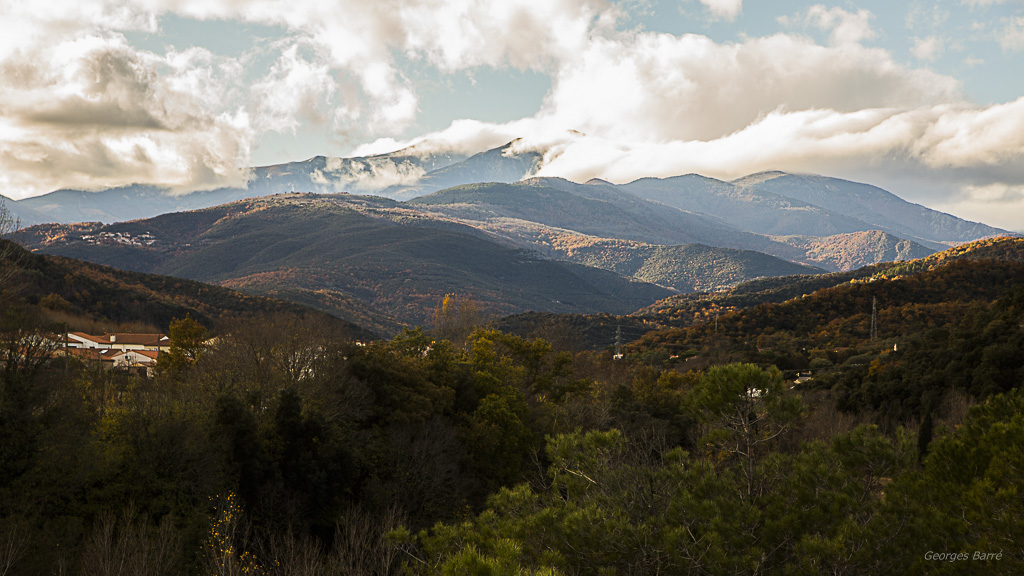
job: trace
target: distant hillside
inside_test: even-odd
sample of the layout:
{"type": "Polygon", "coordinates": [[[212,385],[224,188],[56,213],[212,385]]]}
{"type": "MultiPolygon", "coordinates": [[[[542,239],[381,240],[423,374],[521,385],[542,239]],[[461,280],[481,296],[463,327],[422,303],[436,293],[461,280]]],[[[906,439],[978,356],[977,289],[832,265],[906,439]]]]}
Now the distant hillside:
{"type": "Polygon", "coordinates": [[[1024,337],[1018,327],[1024,324],[1024,241],[1013,239],[970,247],[957,254],[932,259],[911,274],[888,278],[888,273],[907,264],[882,267],[875,276],[847,282],[784,301],[717,313],[689,327],[673,327],[651,331],[625,348],[627,358],[687,370],[725,362],[741,361],[775,366],[794,375],[799,371],[811,375],[799,386],[830,393],[841,412],[869,411],[879,416],[878,424],[889,427],[908,418],[920,418],[927,411],[949,409],[939,404],[949,391],[978,397],[1010,391],[1021,386],[1024,337]]]}
{"type": "Polygon", "coordinates": [[[635,316],[619,316],[607,314],[559,314],[535,312],[526,312],[495,319],[490,326],[508,334],[514,334],[524,338],[540,338],[552,343],[557,349],[574,351],[591,350],[613,350],[618,337],[625,344],[636,340],[659,326],[651,324],[649,320],[635,316]]]}
{"type": "Polygon", "coordinates": [[[314,309],[282,300],[244,294],[230,289],[185,279],[120,270],[71,258],[33,253],[17,247],[0,266],[13,266],[16,271],[2,292],[7,306],[13,301],[39,308],[54,321],[66,322],[72,326],[98,325],[112,328],[121,325],[148,325],[165,332],[173,319],[189,316],[208,326],[234,319],[266,318],[274,314],[294,316],[323,322],[341,336],[362,339],[375,338],[376,334],[352,323],[332,317],[314,309]]]}
{"type": "Polygon", "coordinates": [[[876,263],[912,260],[925,257],[935,251],[910,240],[906,240],[878,230],[862,232],[855,232],[824,237],[792,236],[775,238],[779,240],[805,251],[806,259],[831,271],[847,271],[876,263]]]}
{"type": "Polygon", "coordinates": [[[824,236],[878,230],[937,249],[1006,232],[989,226],[967,221],[911,203],[877,187],[823,176],[786,174],[781,172],[765,172],[726,182],[691,174],[669,178],[645,178],[617,187],[635,195],[678,208],[712,215],[740,229],[771,236],[824,236]]]}
{"type": "Polygon", "coordinates": [[[971,301],[991,301],[1006,293],[1009,288],[1024,281],[1024,263],[1010,260],[979,261],[963,259],[946,261],[932,268],[898,280],[852,281],[821,289],[801,297],[734,310],[720,315],[717,324],[706,322],[691,327],[651,333],[639,341],[637,346],[649,346],[659,342],[672,342],[673,347],[695,344],[697,340],[706,339],[709,346],[712,333],[727,339],[752,341],[774,332],[787,331],[796,337],[810,338],[816,346],[846,346],[869,338],[872,298],[876,299],[879,312],[878,324],[879,338],[885,339],[948,322],[963,312],[971,301]]]}
{"type": "Polygon", "coordinates": [[[637,316],[651,318],[667,324],[685,325],[706,321],[715,315],[765,304],[779,303],[813,294],[818,291],[846,284],[909,276],[930,270],[945,263],[957,260],[1024,262],[1024,238],[1012,237],[1000,237],[966,244],[908,262],[887,262],[850,271],[818,275],[766,278],[743,283],[729,290],[715,293],[687,294],[673,296],[636,312],[637,316]]]}
{"type": "Polygon", "coordinates": [[[98,221],[108,223],[149,218],[162,214],[201,209],[248,198],[293,192],[372,194],[397,198],[411,198],[456,185],[478,182],[514,182],[534,173],[542,156],[538,153],[511,154],[511,143],[470,157],[452,152],[434,152],[426,145],[373,156],[344,158],[316,156],[307,160],[253,168],[247,186],[179,194],[157,186],[134,185],[98,191],[60,190],[36,197],[10,202],[12,208],[26,224],[98,221]]]}
{"type": "MultiPolygon", "coordinates": [[[[869,224],[834,214],[826,214],[821,209],[778,195],[752,193],[722,182],[693,175],[663,180],[647,179],[619,187],[596,180],[582,186],[559,178],[533,178],[511,184],[488,183],[459,186],[415,199],[408,204],[499,234],[520,245],[559,257],[565,256],[546,249],[544,237],[564,233],[665,246],[693,244],[757,252],[834,271],[882,262],[926,256],[932,249],[873,228],[869,224]],[[681,195],[677,181],[699,188],[697,193],[681,195]],[[745,214],[772,226],[745,228],[756,223],[739,215],[745,214]],[[717,192],[702,203],[700,190],[717,192]],[[769,236],[801,229],[802,235],[769,236]],[[649,193],[642,197],[636,194],[640,186],[649,193]],[[797,224],[792,226],[785,224],[788,218],[797,224]],[[672,201],[671,206],[660,201],[672,201]]],[[[789,271],[767,272],[765,276],[796,273],[792,267],[789,271]]]]}
{"type": "Polygon", "coordinates": [[[0,208],[5,211],[4,213],[10,221],[11,225],[26,226],[42,223],[46,221],[46,216],[26,206],[20,205],[15,201],[0,194],[0,208]]]}
{"type": "Polygon", "coordinates": [[[491,315],[530,310],[561,312],[629,312],[671,294],[667,289],[627,279],[613,273],[564,262],[546,261],[487,239],[481,232],[465,226],[386,210],[395,206],[393,201],[363,197],[302,195],[295,194],[256,199],[188,213],[167,214],[153,219],[102,226],[42,226],[29,229],[31,246],[45,252],[66,255],[129,269],[154,272],[216,283],[248,291],[295,299],[347,319],[368,321],[370,327],[394,329],[402,323],[429,324],[435,306],[447,292],[474,296],[491,315]],[[388,218],[369,216],[384,209],[388,218]]]}
{"type": "Polygon", "coordinates": [[[771,172],[746,177],[732,182],[736,187],[754,192],[775,194],[801,201],[854,218],[867,223],[871,229],[879,229],[903,238],[914,240],[926,244],[947,244],[965,242],[1005,233],[1005,231],[982,224],[963,220],[947,214],[908,202],[889,192],[871,185],[817,175],[799,175],[771,172]]]}
{"type": "Polygon", "coordinates": [[[765,235],[792,235],[825,236],[871,229],[869,224],[852,217],[782,195],[739,186],[695,175],[688,175],[663,179],[645,178],[620,186],[625,190],[644,198],[651,199],[676,208],[708,214],[718,217],[738,228],[765,235]]]}
{"type": "Polygon", "coordinates": [[[513,219],[572,231],[597,237],[637,241],[667,246],[694,243],[760,251],[788,259],[802,257],[800,250],[765,237],[743,231],[714,218],[675,209],[641,199],[611,188],[575,184],[561,179],[535,178],[511,184],[489,183],[459,186],[408,201],[409,205],[463,221],[487,230],[494,221],[513,219]]]}
{"type": "Polygon", "coordinates": [[[958,260],[970,260],[974,261],[989,260],[1020,262],[1024,262],[1024,237],[1018,236],[1001,236],[964,244],[915,260],[896,264],[885,268],[876,275],[876,277],[890,278],[908,275],[932,269],[946,262],[958,260]]]}
{"type": "Polygon", "coordinates": [[[608,239],[598,239],[578,235],[548,235],[548,253],[555,254],[564,259],[594,267],[613,271],[640,280],[670,287],[681,292],[701,292],[721,290],[755,278],[824,273],[822,269],[794,263],[753,251],[711,247],[699,244],[661,246],[638,242],[608,239]]]}

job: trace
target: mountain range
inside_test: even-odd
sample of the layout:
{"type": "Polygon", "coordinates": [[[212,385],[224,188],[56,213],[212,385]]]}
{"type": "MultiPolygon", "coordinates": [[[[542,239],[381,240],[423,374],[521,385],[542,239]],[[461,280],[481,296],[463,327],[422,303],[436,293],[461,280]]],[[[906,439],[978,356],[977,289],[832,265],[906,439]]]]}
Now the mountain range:
{"type": "MultiPolygon", "coordinates": [[[[485,183],[514,183],[532,177],[543,164],[543,155],[536,151],[516,152],[516,141],[471,155],[449,151],[427,142],[387,154],[347,158],[314,157],[309,160],[252,168],[246,188],[226,188],[182,194],[151,186],[136,185],[99,191],[61,190],[17,201],[7,200],[8,208],[26,224],[96,221],[107,223],[152,217],[164,213],[205,208],[237,200],[285,192],[347,193],[376,195],[404,201],[461,185],[485,183]]],[[[877,230],[935,249],[1005,232],[983,224],[973,223],[909,202],[875,186],[822,176],[764,172],[727,182],[694,174],[665,178],[643,178],[620,186],[596,179],[587,183],[588,193],[578,184],[557,178],[536,179],[552,187],[597,200],[610,200],[621,205],[627,195],[669,206],[742,231],[772,237],[806,236],[817,237],[877,230]]]]}
{"type": "Polygon", "coordinates": [[[349,158],[314,157],[308,160],[252,169],[248,187],[179,194],[143,185],[93,192],[65,190],[6,204],[23,223],[49,221],[22,232],[30,248],[131,270],[172,275],[285,298],[313,306],[381,333],[392,333],[403,325],[428,323],[434,306],[446,293],[472,294],[494,314],[539,311],[566,313],[627,313],[670,294],[721,290],[751,279],[850,270],[875,263],[922,258],[941,248],[1005,232],[928,209],[873,186],[822,176],[763,172],[728,182],[691,174],[670,178],[646,178],[618,185],[601,180],[577,183],[560,178],[533,176],[544,163],[541,152],[517,152],[515,142],[469,156],[423,145],[387,154],[349,158]]]}
{"type": "Polygon", "coordinates": [[[235,202],[211,208],[110,225],[94,224],[38,226],[28,229],[27,244],[48,253],[72,257],[129,270],[182,277],[311,305],[379,333],[392,333],[405,324],[429,324],[435,305],[448,293],[470,294],[490,313],[499,315],[533,309],[555,312],[629,312],[672,294],[671,290],[595,268],[542,258],[497,242],[469,226],[402,213],[391,200],[347,195],[288,194],[235,202]]]}

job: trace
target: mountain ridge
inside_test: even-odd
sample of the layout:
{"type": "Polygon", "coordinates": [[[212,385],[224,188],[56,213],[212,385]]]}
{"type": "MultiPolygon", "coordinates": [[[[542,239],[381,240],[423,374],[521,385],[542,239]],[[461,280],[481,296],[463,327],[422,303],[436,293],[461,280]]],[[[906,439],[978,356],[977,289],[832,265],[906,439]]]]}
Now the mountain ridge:
{"type": "Polygon", "coordinates": [[[260,293],[298,291],[309,302],[344,318],[347,310],[325,308],[324,301],[343,302],[353,299],[381,316],[362,325],[392,333],[403,324],[428,324],[437,303],[448,293],[470,294],[497,314],[529,309],[572,312],[605,311],[624,313],[670,294],[671,290],[627,279],[614,273],[570,263],[546,260],[485,238],[480,231],[455,223],[427,221],[397,213],[378,214],[373,211],[396,204],[393,200],[360,197],[289,194],[247,200],[192,212],[163,215],[152,219],[108,225],[30,228],[32,246],[40,250],[141,271],[155,272],[221,284],[260,293]]]}

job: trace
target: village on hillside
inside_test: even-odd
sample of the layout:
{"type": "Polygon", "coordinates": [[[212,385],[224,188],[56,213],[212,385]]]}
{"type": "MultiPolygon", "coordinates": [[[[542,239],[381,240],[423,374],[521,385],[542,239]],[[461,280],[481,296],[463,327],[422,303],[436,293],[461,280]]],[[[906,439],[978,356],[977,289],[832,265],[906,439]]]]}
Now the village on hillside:
{"type": "Polygon", "coordinates": [[[107,333],[100,336],[77,332],[69,332],[62,339],[62,345],[66,354],[85,360],[100,362],[106,368],[135,369],[152,377],[159,354],[168,350],[171,340],[166,334],[107,333]]]}

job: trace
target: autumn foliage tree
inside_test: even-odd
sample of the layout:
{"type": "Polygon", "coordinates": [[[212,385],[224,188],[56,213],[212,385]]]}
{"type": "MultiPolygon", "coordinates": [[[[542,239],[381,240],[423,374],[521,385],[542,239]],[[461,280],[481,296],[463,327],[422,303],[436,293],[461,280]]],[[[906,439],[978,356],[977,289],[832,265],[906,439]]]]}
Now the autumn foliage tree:
{"type": "Polygon", "coordinates": [[[479,305],[471,296],[461,295],[451,293],[446,295],[435,308],[433,323],[435,337],[459,344],[463,343],[466,339],[483,320],[479,305]]]}

